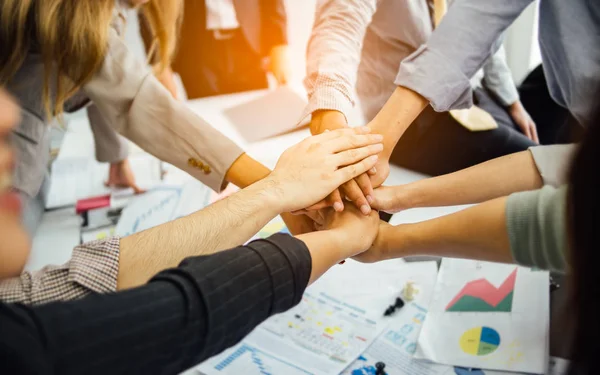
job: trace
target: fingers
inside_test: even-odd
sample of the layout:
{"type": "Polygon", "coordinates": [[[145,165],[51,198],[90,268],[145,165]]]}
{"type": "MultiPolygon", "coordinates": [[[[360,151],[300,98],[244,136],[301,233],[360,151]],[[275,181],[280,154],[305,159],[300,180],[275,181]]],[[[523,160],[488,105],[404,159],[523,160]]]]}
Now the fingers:
{"type": "Polygon", "coordinates": [[[374,200],[373,195],[373,188],[369,177],[368,174],[363,174],[359,176],[355,179],[355,180],[367,200],[368,204],[371,206],[374,200]]]}
{"type": "MultiPolygon", "coordinates": [[[[358,162],[370,156],[378,154],[383,151],[384,147],[382,143],[377,143],[379,144],[375,144],[363,147],[349,150],[341,152],[329,158],[334,163],[336,167],[343,166],[347,166],[358,162]]],[[[370,187],[370,181],[369,184],[370,187]]]]}
{"type": "Polygon", "coordinates": [[[381,144],[383,141],[383,136],[379,134],[351,134],[349,135],[340,136],[329,141],[324,144],[327,150],[333,153],[341,152],[346,150],[355,149],[363,147],[370,145],[381,144]]]}
{"type": "Polygon", "coordinates": [[[311,137],[307,138],[307,141],[311,143],[320,143],[327,142],[331,140],[345,136],[362,135],[369,134],[371,130],[370,128],[365,126],[365,127],[350,128],[350,127],[328,131],[311,137]]]}
{"type": "Polygon", "coordinates": [[[337,212],[341,212],[344,210],[344,206],[341,195],[339,189],[337,189],[329,195],[327,199],[328,203],[329,201],[329,206],[333,207],[333,209],[337,212]]]}
{"type": "Polygon", "coordinates": [[[538,144],[540,143],[537,131],[537,127],[536,126],[532,121],[531,126],[531,130],[533,137],[533,141],[537,143],[538,144]]]}
{"type": "Polygon", "coordinates": [[[526,123],[521,127],[524,134],[527,138],[533,141],[533,137],[531,133],[530,127],[528,123],[526,123]]]}
{"type": "Polygon", "coordinates": [[[364,215],[368,215],[371,211],[370,206],[365,196],[358,185],[355,180],[350,180],[341,187],[342,192],[344,193],[347,198],[354,202],[356,206],[364,215]]]}
{"type": "Polygon", "coordinates": [[[378,160],[378,155],[373,155],[363,160],[358,163],[341,168],[334,172],[334,175],[338,182],[340,186],[341,185],[348,181],[357,177],[362,174],[367,172],[370,169],[374,167],[378,160]]]}
{"type": "Polygon", "coordinates": [[[320,213],[319,211],[311,211],[306,213],[306,215],[316,224],[320,226],[323,226],[325,222],[325,221],[323,217],[320,213]]]}

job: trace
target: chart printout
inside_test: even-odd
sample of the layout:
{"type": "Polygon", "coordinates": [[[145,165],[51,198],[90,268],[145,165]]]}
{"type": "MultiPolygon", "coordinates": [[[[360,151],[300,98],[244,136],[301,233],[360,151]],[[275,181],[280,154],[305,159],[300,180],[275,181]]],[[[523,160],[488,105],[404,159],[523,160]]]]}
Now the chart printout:
{"type": "Polygon", "coordinates": [[[299,305],[289,311],[274,316],[255,329],[241,344],[211,359],[199,366],[198,370],[207,375],[218,374],[239,374],[236,369],[244,368],[243,374],[303,374],[336,375],[340,373],[358,357],[375,339],[385,327],[380,318],[370,317],[364,309],[343,302],[323,292],[309,289],[304,295],[299,305]]]}
{"type": "Polygon", "coordinates": [[[497,370],[534,373],[543,373],[548,365],[549,287],[549,273],[511,265],[455,259],[443,259],[435,289],[424,324],[419,337],[415,354],[416,358],[425,359],[441,364],[497,370]]]}

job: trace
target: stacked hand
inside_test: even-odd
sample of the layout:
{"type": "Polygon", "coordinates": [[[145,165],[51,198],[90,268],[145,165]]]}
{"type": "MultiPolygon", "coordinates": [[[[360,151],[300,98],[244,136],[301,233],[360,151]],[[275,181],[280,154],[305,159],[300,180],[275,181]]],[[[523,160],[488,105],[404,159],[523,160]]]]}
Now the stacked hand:
{"type": "MultiPolygon", "coordinates": [[[[379,187],[389,175],[389,162],[385,157],[380,157],[374,167],[368,171],[345,183],[328,196],[327,199],[306,209],[309,210],[316,210],[331,206],[337,211],[344,210],[343,198],[353,202],[360,209],[363,214],[369,214],[374,200],[374,188],[379,187]]],[[[311,124],[311,131],[315,134],[319,134],[328,130],[349,128],[345,117],[341,112],[335,111],[318,111],[313,114],[313,118],[311,124]]]]}
{"type": "Polygon", "coordinates": [[[378,154],[383,150],[382,135],[368,134],[370,130],[365,127],[352,129],[348,128],[332,131],[308,138],[284,152],[280,158],[274,170],[263,182],[267,192],[276,195],[280,212],[287,212],[300,210],[322,200],[341,185],[373,168],[378,159],[378,154]]]}

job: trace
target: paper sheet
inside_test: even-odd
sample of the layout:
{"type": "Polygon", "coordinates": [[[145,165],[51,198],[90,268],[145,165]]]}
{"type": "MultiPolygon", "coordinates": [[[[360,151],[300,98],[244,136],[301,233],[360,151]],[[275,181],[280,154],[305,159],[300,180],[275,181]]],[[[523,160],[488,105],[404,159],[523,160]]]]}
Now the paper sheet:
{"type": "Polygon", "coordinates": [[[300,117],[307,104],[306,96],[287,86],[283,86],[267,92],[266,91],[265,95],[253,100],[224,110],[224,114],[244,138],[245,140],[250,142],[262,139],[276,135],[295,129],[297,124],[301,119],[300,117]]]}
{"type": "Polygon", "coordinates": [[[216,374],[302,374],[337,375],[368,347],[381,332],[385,326],[380,318],[369,316],[363,308],[341,301],[317,288],[306,291],[300,304],[287,312],[274,316],[258,327],[232,352],[228,352],[212,358],[200,366],[199,370],[207,375],[216,374]],[[246,368],[242,362],[254,363],[246,368]],[[256,360],[252,360],[252,355],[259,356],[256,360]],[[239,372],[242,367],[245,371],[239,372]]]}
{"type": "Polygon", "coordinates": [[[449,365],[541,374],[546,371],[549,315],[549,276],[547,272],[535,271],[517,266],[456,259],[444,259],[426,320],[419,337],[415,357],[449,365]]]}
{"type": "MultiPolygon", "coordinates": [[[[71,158],[60,158],[54,161],[51,168],[51,177],[50,188],[46,200],[46,208],[51,209],[75,205],[77,200],[111,193],[116,190],[104,186],[108,176],[109,165],[105,163],[100,163],[92,159],[84,157],[75,157],[71,158]]],[[[152,156],[147,154],[131,156],[129,160],[137,183],[143,190],[151,188],[160,182],[160,162],[152,156]]]]}
{"type": "Polygon", "coordinates": [[[62,264],[67,262],[71,257],[74,247],[80,244],[80,229],[81,221],[80,217],[76,215],[72,208],[47,212],[43,215],[32,244],[32,249],[25,269],[29,271],[33,270],[37,270],[49,264],[62,264]]]}

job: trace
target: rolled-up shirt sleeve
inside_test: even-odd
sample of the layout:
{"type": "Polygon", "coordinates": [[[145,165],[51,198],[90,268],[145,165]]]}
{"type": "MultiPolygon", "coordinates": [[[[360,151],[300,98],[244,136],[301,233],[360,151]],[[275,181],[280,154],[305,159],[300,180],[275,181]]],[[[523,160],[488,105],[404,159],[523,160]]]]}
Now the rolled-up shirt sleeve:
{"type": "Polygon", "coordinates": [[[66,301],[81,298],[93,293],[107,293],[117,291],[117,278],[119,267],[119,249],[120,239],[115,237],[105,240],[92,242],[76,247],[73,251],[71,259],[63,265],[57,266],[47,266],[37,271],[23,273],[18,277],[0,281],[0,300],[7,303],[42,304],[55,301],[66,301]]]}
{"type": "Polygon", "coordinates": [[[317,6],[314,26],[307,50],[307,74],[304,83],[308,93],[309,103],[302,115],[302,119],[318,110],[336,110],[347,116],[355,104],[354,89],[356,82],[362,44],[367,28],[377,8],[377,0],[322,0],[317,6]]]}
{"type": "Polygon", "coordinates": [[[304,243],[288,235],[278,234],[267,239],[215,254],[187,259],[177,268],[161,272],[146,285],[119,293],[90,295],[82,300],[34,306],[0,304],[0,347],[3,353],[12,353],[2,357],[3,370],[7,373],[38,374],[42,373],[79,374],[132,374],[151,373],[172,374],[179,373],[235,344],[271,315],[287,310],[300,302],[311,273],[311,256],[304,243]]]}
{"type": "Polygon", "coordinates": [[[565,272],[567,268],[568,239],[566,225],[568,185],[565,185],[557,189],[548,185],[540,190],[517,193],[510,195],[507,201],[506,212],[506,221],[512,255],[515,262],[523,266],[540,268],[554,271],[565,272]]]}
{"type": "Polygon", "coordinates": [[[82,89],[98,108],[105,120],[109,124],[121,134],[151,154],[162,160],[172,164],[185,171],[216,191],[222,190],[225,186],[225,176],[230,167],[243,153],[242,149],[196,114],[182,102],[176,100],[158,81],[144,61],[138,59],[127,47],[115,30],[111,30],[107,54],[101,67],[89,83],[82,89]]]}
{"type": "Polygon", "coordinates": [[[429,100],[435,110],[441,112],[453,109],[460,109],[472,106],[472,89],[469,80],[497,50],[499,46],[499,38],[506,29],[533,0],[455,0],[447,14],[426,44],[422,46],[402,62],[396,81],[397,85],[411,89],[429,100]]]}

